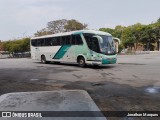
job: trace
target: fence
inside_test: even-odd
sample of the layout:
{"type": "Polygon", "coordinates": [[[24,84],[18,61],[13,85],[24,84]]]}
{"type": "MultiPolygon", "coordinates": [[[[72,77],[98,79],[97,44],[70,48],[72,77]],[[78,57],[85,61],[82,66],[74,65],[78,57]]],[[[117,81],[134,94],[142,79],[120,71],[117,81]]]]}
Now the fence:
{"type": "Polygon", "coordinates": [[[11,58],[30,58],[31,56],[30,52],[26,52],[12,53],[12,54],[8,52],[2,52],[1,50],[0,55],[0,59],[11,58]]]}
{"type": "Polygon", "coordinates": [[[11,57],[16,58],[27,58],[31,57],[31,56],[30,52],[23,52],[19,53],[13,53],[11,57]]]}

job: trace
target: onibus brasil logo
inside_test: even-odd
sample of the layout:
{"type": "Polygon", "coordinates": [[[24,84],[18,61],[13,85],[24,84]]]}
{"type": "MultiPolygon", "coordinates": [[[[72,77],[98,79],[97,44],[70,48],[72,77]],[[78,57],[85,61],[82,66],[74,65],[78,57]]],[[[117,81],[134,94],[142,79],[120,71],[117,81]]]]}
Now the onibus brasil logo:
{"type": "Polygon", "coordinates": [[[41,113],[25,112],[2,112],[2,117],[8,118],[13,117],[19,118],[30,117],[28,118],[33,117],[41,118],[42,117],[41,113]]]}

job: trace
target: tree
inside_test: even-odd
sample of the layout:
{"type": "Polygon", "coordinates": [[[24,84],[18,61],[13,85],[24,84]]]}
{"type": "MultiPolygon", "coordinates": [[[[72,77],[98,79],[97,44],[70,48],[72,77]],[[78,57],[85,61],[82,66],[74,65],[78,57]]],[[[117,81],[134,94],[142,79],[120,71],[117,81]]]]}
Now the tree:
{"type": "Polygon", "coordinates": [[[0,51],[4,51],[4,43],[2,42],[0,42],[0,51]]]}
{"type": "Polygon", "coordinates": [[[145,27],[145,26],[139,23],[132,25],[131,28],[132,34],[133,36],[132,37],[134,38],[134,42],[135,52],[137,49],[139,44],[140,38],[141,40],[141,35],[142,33],[141,32],[143,27],[145,27]]]}
{"type": "MultiPolygon", "coordinates": [[[[98,30],[105,32],[107,32],[113,35],[114,35],[114,29],[108,28],[101,28],[98,30]]],[[[116,36],[115,35],[115,37],[116,37],[116,36]]]]}
{"type": "Polygon", "coordinates": [[[9,51],[10,53],[25,52],[30,51],[30,38],[25,38],[18,40],[8,41],[2,42],[3,47],[3,51],[9,51]]]}
{"type": "Polygon", "coordinates": [[[120,26],[116,26],[115,30],[115,34],[118,34],[116,35],[120,37],[118,38],[121,38],[123,46],[126,48],[129,48],[131,51],[134,46],[134,50],[137,50],[141,36],[141,30],[144,25],[143,25],[139,23],[126,27],[120,26]]]}
{"type": "Polygon", "coordinates": [[[124,38],[124,32],[126,28],[126,27],[119,25],[115,27],[115,29],[114,36],[121,39],[122,41],[126,40],[124,38]]]}
{"type": "Polygon", "coordinates": [[[160,16],[159,19],[156,21],[160,23],[160,16]]]}
{"type": "Polygon", "coordinates": [[[156,37],[155,30],[149,25],[145,27],[144,27],[141,32],[141,36],[140,41],[141,42],[145,45],[146,50],[154,50],[153,46],[154,47],[152,44],[155,43],[156,39],[156,37]]]}
{"type": "Polygon", "coordinates": [[[61,20],[57,20],[51,21],[47,23],[47,27],[39,31],[38,30],[36,34],[35,32],[35,36],[40,36],[52,34],[63,32],[71,31],[76,30],[86,29],[87,28],[87,24],[85,24],[81,23],[76,20],[72,19],[73,20],[59,19],[61,20]]]}
{"type": "Polygon", "coordinates": [[[85,29],[87,26],[87,24],[83,24],[77,21],[78,20],[71,19],[73,20],[68,20],[66,25],[64,27],[66,31],[70,31],[79,30],[85,29]]]}
{"type": "Polygon", "coordinates": [[[37,36],[40,36],[49,35],[53,33],[49,31],[45,28],[39,31],[36,31],[38,32],[33,35],[37,36]]]}
{"type": "MultiPolygon", "coordinates": [[[[154,42],[157,43],[157,48],[155,49],[159,50],[159,46],[160,42],[159,43],[160,37],[160,22],[157,21],[158,22],[148,25],[151,27],[152,31],[152,35],[154,39],[154,42]]],[[[160,21],[160,17],[159,20],[160,21]]]]}
{"type": "Polygon", "coordinates": [[[19,45],[21,49],[20,48],[20,52],[23,52],[30,51],[30,38],[23,38],[22,40],[21,38],[19,45]]]}
{"type": "Polygon", "coordinates": [[[135,44],[135,39],[133,35],[132,27],[126,27],[128,28],[124,28],[122,35],[122,37],[121,37],[123,41],[122,40],[123,45],[125,48],[129,48],[129,50],[132,50],[133,46],[135,48],[134,42],[135,44]]]}
{"type": "Polygon", "coordinates": [[[62,20],[57,20],[48,22],[47,26],[47,30],[51,33],[53,34],[57,33],[64,32],[66,31],[65,26],[67,24],[68,20],[64,19],[60,19],[62,20]]]}
{"type": "Polygon", "coordinates": [[[155,35],[156,39],[155,38],[157,45],[157,50],[160,50],[159,46],[160,48],[160,26],[157,26],[154,30],[156,37],[155,35]]]}

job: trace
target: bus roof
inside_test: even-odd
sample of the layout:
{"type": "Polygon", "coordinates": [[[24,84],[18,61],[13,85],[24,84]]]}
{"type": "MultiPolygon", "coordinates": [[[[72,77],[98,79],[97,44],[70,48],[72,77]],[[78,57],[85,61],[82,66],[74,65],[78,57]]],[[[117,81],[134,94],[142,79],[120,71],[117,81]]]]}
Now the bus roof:
{"type": "Polygon", "coordinates": [[[77,30],[79,31],[75,31],[67,32],[59,33],[48,35],[38,37],[34,37],[30,39],[35,39],[46,38],[55,37],[62,36],[71,35],[78,34],[87,33],[91,33],[95,34],[104,35],[110,36],[112,35],[106,32],[99,31],[93,30],[77,30]]]}

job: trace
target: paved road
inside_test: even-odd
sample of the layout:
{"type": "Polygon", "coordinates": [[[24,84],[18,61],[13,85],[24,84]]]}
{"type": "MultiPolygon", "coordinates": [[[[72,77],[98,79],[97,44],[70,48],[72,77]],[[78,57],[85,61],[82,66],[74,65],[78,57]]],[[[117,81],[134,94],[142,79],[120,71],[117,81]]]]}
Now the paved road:
{"type": "Polygon", "coordinates": [[[114,110],[112,111],[121,110],[156,110],[160,111],[160,54],[147,54],[145,55],[122,55],[118,56],[118,63],[114,65],[108,65],[97,67],[97,68],[90,66],[86,68],[81,68],[76,64],[63,64],[65,63],[57,64],[42,64],[36,61],[29,59],[0,59],[0,94],[12,92],[40,91],[56,90],[63,89],[80,89],[87,90],[101,110],[114,110]]]}

